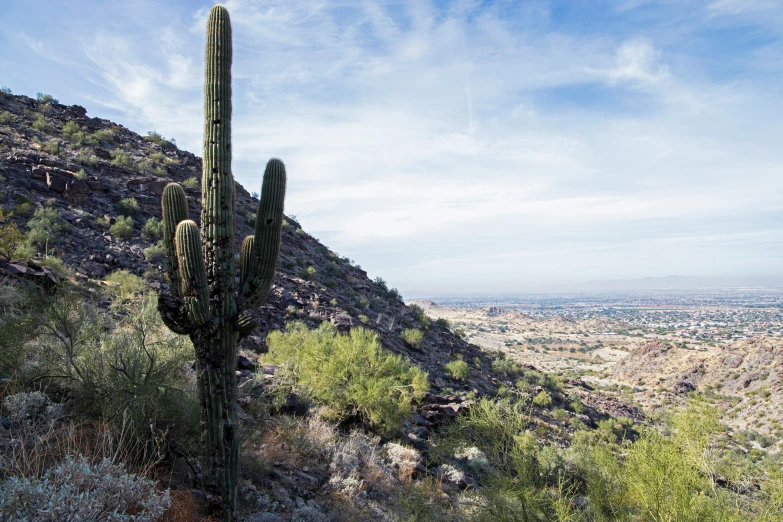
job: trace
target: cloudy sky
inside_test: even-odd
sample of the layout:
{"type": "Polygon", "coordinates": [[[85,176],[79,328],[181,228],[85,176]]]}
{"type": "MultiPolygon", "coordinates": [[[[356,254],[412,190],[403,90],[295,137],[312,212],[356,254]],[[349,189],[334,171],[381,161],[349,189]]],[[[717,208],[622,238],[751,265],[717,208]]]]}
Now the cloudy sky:
{"type": "MultiPolygon", "coordinates": [[[[234,28],[234,175],[249,190],[259,190],[264,164],[272,156],[285,160],[290,178],[286,211],[332,249],[357,261],[372,277],[380,276],[407,295],[540,291],[584,281],[669,276],[779,276],[783,274],[783,6],[780,0],[507,0],[484,1],[238,0],[227,2],[234,28]]],[[[143,134],[153,129],[200,155],[204,26],[210,4],[194,0],[79,1],[4,0],[0,20],[0,82],[19,94],[51,93],[63,103],[84,105],[90,115],[109,118],[143,134]]]]}

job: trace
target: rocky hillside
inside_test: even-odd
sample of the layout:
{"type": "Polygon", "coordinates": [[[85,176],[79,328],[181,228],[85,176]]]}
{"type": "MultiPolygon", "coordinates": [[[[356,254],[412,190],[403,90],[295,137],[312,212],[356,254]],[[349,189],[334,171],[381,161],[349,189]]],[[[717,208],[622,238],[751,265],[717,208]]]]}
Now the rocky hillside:
{"type": "Polygon", "coordinates": [[[722,420],[727,425],[740,430],[751,430],[778,438],[783,437],[783,413],[774,406],[783,400],[783,345],[780,340],[766,337],[756,337],[698,351],[675,347],[668,343],[651,341],[641,346],[615,365],[609,373],[608,379],[640,388],[644,393],[636,394],[642,402],[654,406],[668,406],[682,400],[689,392],[700,391],[720,401],[725,410],[722,420]]]}
{"type": "MultiPolygon", "coordinates": [[[[160,197],[163,187],[172,180],[183,184],[189,197],[191,219],[199,221],[201,159],[155,134],[145,137],[107,120],[88,117],[83,107],[62,105],[53,100],[5,95],[0,100],[0,176],[3,181],[2,206],[23,231],[35,207],[53,207],[69,225],[66,232],[51,241],[50,248],[83,281],[101,281],[115,270],[126,269],[147,279],[153,288],[164,284],[162,260],[144,252],[156,242],[140,233],[149,218],[160,216],[160,197]],[[123,213],[131,215],[134,225],[132,234],[124,239],[110,232],[110,226],[123,213]],[[124,209],[129,197],[137,201],[138,209],[124,209]]],[[[460,353],[465,360],[487,359],[484,353],[437,324],[421,326],[416,311],[406,307],[398,293],[388,289],[383,281],[371,281],[364,270],[325,247],[289,217],[284,229],[278,269],[271,298],[259,312],[260,332],[282,328],[290,319],[300,319],[312,325],[329,320],[341,329],[362,325],[377,332],[385,348],[405,355],[430,373],[434,391],[444,389],[485,393],[496,387],[490,379],[480,374],[468,384],[448,377],[441,368],[460,353]],[[410,328],[427,330],[419,345],[405,344],[399,334],[410,328]]],[[[237,183],[237,241],[251,233],[258,200],[237,183]]],[[[263,333],[248,338],[242,347],[248,352],[264,352],[263,333]]]]}
{"type": "MultiPolygon", "coordinates": [[[[165,286],[163,260],[153,252],[156,241],[143,233],[145,223],[160,216],[160,195],[165,184],[174,181],[182,183],[189,197],[191,219],[200,220],[200,158],[156,134],[144,136],[104,119],[88,117],[83,107],[62,105],[47,95],[35,99],[0,92],[0,174],[3,185],[0,202],[4,211],[23,231],[36,208],[54,208],[68,226],[47,244],[51,253],[64,261],[83,285],[101,284],[110,273],[123,268],[145,278],[153,289],[165,286]],[[126,238],[112,232],[111,225],[124,214],[133,219],[133,229],[126,238]],[[137,208],[127,208],[130,197],[137,203],[137,208]]],[[[494,355],[454,334],[444,323],[428,319],[419,308],[406,306],[398,292],[379,279],[370,281],[365,271],[306,233],[293,218],[288,217],[284,226],[278,270],[270,300],[257,312],[261,328],[242,343],[241,352],[252,360],[254,354],[265,352],[265,332],[283,328],[288,321],[299,319],[312,326],[329,320],[342,330],[361,325],[376,332],[385,348],[406,356],[429,373],[432,392],[444,394],[474,392],[479,396],[496,392],[499,386],[515,386],[504,374],[491,371],[494,355]],[[470,379],[456,379],[444,370],[446,364],[460,357],[480,371],[470,371],[470,379]],[[420,330],[424,335],[419,343],[402,340],[405,330],[420,330]]],[[[252,232],[258,200],[237,184],[237,241],[252,232]]],[[[595,418],[610,416],[613,408],[603,409],[601,399],[585,399],[585,403],[596,402],[595,418]]],[[[35,271],[18,263],[11,266],[5,261],[5,272],[35,271]]],[[[572,393],[584,394],[584,388],[576,383],[572,393]]]]}

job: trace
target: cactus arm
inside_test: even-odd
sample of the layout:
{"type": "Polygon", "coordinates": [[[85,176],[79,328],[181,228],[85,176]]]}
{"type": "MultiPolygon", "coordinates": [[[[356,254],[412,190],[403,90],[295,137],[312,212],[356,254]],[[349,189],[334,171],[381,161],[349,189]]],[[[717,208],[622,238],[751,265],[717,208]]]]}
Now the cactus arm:
{"type": "Polygon", "coordinates": [[[177,227],[175,239],[180,279],[179,284],[181,297],[189,318],[192,325],[197,326],[203,325],[210,319],[208,284],[201,249],[201,239],[198,227],[193,220],[183,220],[177,227]]]}
{"type": "Polygon", "coordinates": [[[284,201],[286,186],[286,173],[284,163],[277,159],[273,159],[268,162],[265,170],[258,210],[256,218],[256,227],[253,245],[252,262],[240,290],[239,304],[240,310],[256,306],[267,299],[273,282],[279,254],[284,214],[284,201]]]}
{"type": "Polygon", "coordinates": [[[240,251],[240,288],[244,285],[251,273],[251,268],[253,264],[253,260],[254,236],[249,235],[244,238],[240,251]]]}
{"type": "Polygon", "coordinates": [[[181,221],[188,219],[188,212],[186,195],[182,187],[176,183],[169,183],[164,189],[161,197],[163,225],[163,239],[165,251],[167,272],[171,285],[171,291],[174,298],[179,297],[179,267],[175,244],[175,237],[177,226],[181,221]]]}

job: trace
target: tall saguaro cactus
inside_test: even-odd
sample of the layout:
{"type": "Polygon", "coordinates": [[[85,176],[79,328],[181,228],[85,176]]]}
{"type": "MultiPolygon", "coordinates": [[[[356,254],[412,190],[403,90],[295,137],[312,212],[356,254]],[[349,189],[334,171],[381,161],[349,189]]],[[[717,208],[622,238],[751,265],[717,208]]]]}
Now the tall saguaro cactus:
{"type": "Polygon", "coordinates": [[[209,15],[205,59],[204,116],[204,136],[201,226],[189,219],[185,192],[179,184],[171,183],[165,187],[162,197],[164,235],[170,291],[161,295],[159,306],[165,322],[175,332],[189,335],[195,347],[204,454],[202,482],[212,511],[224,521],[233,521],[236,517],[237,470],[239,451],[237,416],[237,384],[235,370],[238,341],[257,326],[252,317],[252,309],[266,300],[271,287],[279,254],[286,180],[285,168],[281,160],[271,159],[265,170],[254,235],[246,237],[241,245],[239,289],[236,284],[236,272],[234,227],[235,211],[235,185],[231,170],[231,74],[232,52],[231,27],[228,13],[224,6],[214,6],[209,15]]]}

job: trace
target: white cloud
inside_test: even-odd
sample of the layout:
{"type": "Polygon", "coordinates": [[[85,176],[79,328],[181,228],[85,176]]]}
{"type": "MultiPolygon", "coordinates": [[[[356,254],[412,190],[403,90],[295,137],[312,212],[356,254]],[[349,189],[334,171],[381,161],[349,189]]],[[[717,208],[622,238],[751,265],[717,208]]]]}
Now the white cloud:
{"type": "MultiPolygon", "coordinates": [[[[456,285],[453,290],[516,289],[535,281],[696,274],[704,270],[764,270],[778,254],[760,244],[770,238],[765,220],[780,214],[776,197],[783,189],[779,174],[783,162],[774,115],[783,108],[774,90],[780,79],[714,80],[702,67],[700,56],[691,54],[694,25],[678,24],[672,28],[640,27],[597,33],[556,28],[546,2],[485,6],[477,2],[451,3],[445,11],[418,0],[389,3],[320,1],[284,2],[230,0],[228,4],[234,26],[234,175],[250,190],[258,190],[265,162],[272,156],[283,158],[289,171],[288,212],[296,214],[308,231],[402,289],[456,285]],[[743,260],[733,251],[739,242],[759,257],[743,260]],[[551,92],[574,100],[541,102],[551,92]]],[[[201,62],[206,9],[136,32],[98,32],[86,53],[99,88],[87,95],[124,115],[140,131],[155,129],[198,153],[201,128],[201,62]]],[[[682,9],[704,18],[705,3],[628,1],[618,16],[633,16],[637,8],[682,9]]],[[[725,1],[708,4],[710,13],[734,13],[740,4],[725,1]]]]}

